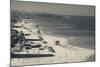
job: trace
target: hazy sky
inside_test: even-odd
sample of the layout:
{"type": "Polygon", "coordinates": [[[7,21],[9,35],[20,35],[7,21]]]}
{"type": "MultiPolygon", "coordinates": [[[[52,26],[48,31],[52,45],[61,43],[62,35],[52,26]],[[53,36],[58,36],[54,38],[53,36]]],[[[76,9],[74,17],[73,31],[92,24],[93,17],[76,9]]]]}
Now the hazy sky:
{"type": "Polygon", "coordinates": [[[11,0],[11,10],[22,10],[32,12],[37,12],[50,13],[57,14],[66,15],[81,16],[94,16],[95,14],[95,7],[93,6],[88,6],[84,5],[86,6],[78,5],[69,5],[65,4],[67,5],[63,4],[55,4],[45,3],[31,2],[17,1],[15,1],[11,0]]]}

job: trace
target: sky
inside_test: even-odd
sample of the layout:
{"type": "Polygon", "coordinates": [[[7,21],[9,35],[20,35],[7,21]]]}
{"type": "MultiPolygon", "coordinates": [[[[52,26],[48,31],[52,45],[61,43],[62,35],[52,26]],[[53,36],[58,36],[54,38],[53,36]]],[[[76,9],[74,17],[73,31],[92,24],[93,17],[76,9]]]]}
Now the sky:
{"type": "Polygon", "coordinates": [[[19,1],[11,0],[11,10],[21,10],[31,12],[38,12],[47,13],[56,14],[60,15],[58,14],[62,15],[66,15],[81,16],[94,16],[95,14],[95,6],[86,5],[82,6],[84,5],[76,5],[62,4],[47,3],[32,2],[19,1]]]}

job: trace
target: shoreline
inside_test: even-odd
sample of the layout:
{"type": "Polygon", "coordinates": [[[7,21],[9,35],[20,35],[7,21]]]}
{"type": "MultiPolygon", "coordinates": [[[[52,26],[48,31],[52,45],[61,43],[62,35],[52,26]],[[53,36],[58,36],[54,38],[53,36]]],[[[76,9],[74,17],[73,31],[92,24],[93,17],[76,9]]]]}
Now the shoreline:
{"type": "MultiPolygon", "coordinates": [[[[96,53],[94,51],[96,50],[92,50],[84,48],[78,47],[71,45],[68,43],[68,39],[67,38],[63,38],[50,35],[45,34],[42,30],[42,36],[44,39],[44,40],[48,42],[48,46],[51,46],[55,51],[56,52],[54,57],[48,57],[50,58],[45,57],[41,58],[35,58],[27,59],[29,58],[21,59],[16,58],[18,59],[16,59],[12,58],[11,63],[12,66],[20,65],[24,65],[37,64],[45,64],[56,63],[71,62],[80,62],[85,61],[92,55],[96,53]],[[55,41],[60,41],[61,46],[55,45],[55,41]],[[24,63],[23,61],[24,59],[24,63]]],[[[32,37],[30,38],[34,38],[33,34],[34,30],[34,28],[32,28],[26,24],[23,26],[28,27],[29,27],[30,31],[31,30],[33,31],[29,33],[32,35],[28,38],[32,37]]],[[[25,30],[23,29],[22,29],[23,31],[25,30]]],[[[27,34],[27,31],[26,32],[27,34]]]]}

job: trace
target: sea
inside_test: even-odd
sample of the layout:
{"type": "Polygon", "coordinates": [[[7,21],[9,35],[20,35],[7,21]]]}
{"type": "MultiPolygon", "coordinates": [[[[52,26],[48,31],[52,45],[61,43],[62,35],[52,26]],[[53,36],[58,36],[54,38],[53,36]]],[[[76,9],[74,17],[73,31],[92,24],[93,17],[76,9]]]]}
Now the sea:
{"type": "Polygon", "coordinates": [[[85,48],[94,50],[95,48],[95,17],[93,16],[65,16],[57,17],[53,16],[55,17],[47,16],[36,16],[31,19],[28,20],[33,23],[33,27],[34,25],[38,25],[41,31],[42,30],[45,34],[54,36],[59,37],[67,38],[68,39],[68,43],[74,46],[85,48]]]}

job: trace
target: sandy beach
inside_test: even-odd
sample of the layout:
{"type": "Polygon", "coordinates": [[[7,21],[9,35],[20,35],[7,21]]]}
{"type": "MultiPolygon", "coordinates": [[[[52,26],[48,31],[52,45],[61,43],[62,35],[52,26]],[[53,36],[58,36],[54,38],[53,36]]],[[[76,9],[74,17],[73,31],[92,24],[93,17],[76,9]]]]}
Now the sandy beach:
{"type": "MultiPolygon", "coordinates": [[[[91,49],[82,48],[80,47],[72,46],[72,45],[68,43],[68,39],[67,38],[55,37],[50,35],[44,34],[46,33],[41,30],[42,32],[41,36],[43,37],[45,41],[47,41],[49,46],[50,46],[55,50],[54,57],[46,57],[32,58],[11,58],[11,66],[22,65],[27,65],[40,64],[44,64],[59,63],[63,63],[67,62],[65,63],[74,62],[80,62],[87,61],[87,59],[91,56],[95,54],[95,51],[91,49]],[[55,41],[60,41],[61,46],[60,44],[60,46],[56,45],[55,46],[55,41]]],[[[26,38],[31,38],[29,39],[33,38],[37,38],[37,34],[36,33],[37,29],[32,26],[35,25],[33,21],[31,24],[31,22],[26,24],[23,22],[25,21],[21,22],[20,22],[14,25],[21,26],[23,25],[23,28],[20,29],[18,28],[19,29],[15,28],[19,31],[21,31],[21,30],[25,33],[29,33],[30,35],[31,36],[26,36],[26,38]],[[25,27],[29,29],[28,30],[26,29],[25,28],[25,27]]]]}

